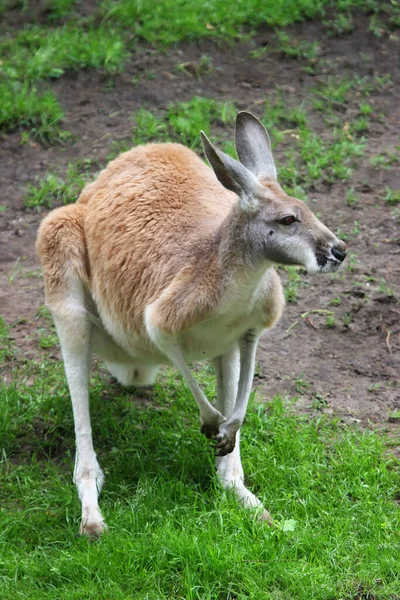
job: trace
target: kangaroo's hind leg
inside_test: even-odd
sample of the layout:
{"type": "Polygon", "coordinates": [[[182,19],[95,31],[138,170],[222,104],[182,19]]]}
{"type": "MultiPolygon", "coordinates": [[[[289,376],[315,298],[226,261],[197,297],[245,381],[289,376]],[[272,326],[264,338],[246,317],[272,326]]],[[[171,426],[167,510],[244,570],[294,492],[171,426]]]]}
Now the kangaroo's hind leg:
{"type": "Polygon", "coordinates": [[[85,306],[85,286],[87,279],[85,264],[86,258],[81,209],[78,204],[57,209],[44,220],[39,231],[37,247],[42,264],[45,281],[46,302],[52,312],[60,341],[65,370],[71,398],[74,418],[76,443],[76,453],[74,479],[82,505],[82,517],[80,531],[88,535],[99,535],[106,527],[98,505],[98,496],[104,480],[93,446],[89,409],[88,381],[91,360],[90,339],[91,324],[85,306]]]}

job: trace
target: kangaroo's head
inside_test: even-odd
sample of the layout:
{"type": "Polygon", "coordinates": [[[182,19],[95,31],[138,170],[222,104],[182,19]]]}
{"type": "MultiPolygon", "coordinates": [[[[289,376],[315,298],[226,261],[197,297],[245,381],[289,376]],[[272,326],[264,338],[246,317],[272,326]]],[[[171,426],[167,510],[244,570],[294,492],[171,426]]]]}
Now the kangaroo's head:
{"type": "Polygon", "coordinates": [[[242,229],[253,261],[264,260],[279,264],[304,266],[309,272],[332,272],[337,270],[346,256],[346,245],[335,236],[310,210],[303,201],[287,195],[281,188],[276,179],[277,175],[268,134],[261,122],[249,112],[239,112],[236,119],[235,142],[239,162],[214,147],[202,131],[201,135],[205,153],[218,179],[224,187],[236,193],[239,198],[238,210],[242,229]]]}

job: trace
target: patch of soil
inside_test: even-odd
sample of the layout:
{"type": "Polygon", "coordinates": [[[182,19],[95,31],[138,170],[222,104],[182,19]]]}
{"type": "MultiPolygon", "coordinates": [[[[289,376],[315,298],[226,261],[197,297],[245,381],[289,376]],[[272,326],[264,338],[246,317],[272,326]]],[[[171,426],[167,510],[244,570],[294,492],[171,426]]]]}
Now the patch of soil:
{"type": "MultiPolygon", "coordinates": [[[[267,399],[278,393],[297,397],[300,410],[334,412],[344,419],[379,422],[385,421],[393,410],[400,409],[399,358],[400,307],[396,299],[400,290],[400,240],[397,214],[382,199],[385,186],[400,189],[399,169],[377,171],[370,166],[369,157],[384,151],[393,151],[398,143],[399,104],[400,84],[399,42],[396,36],[377,38],[367,31],[369,21],[360,15],[352,34],[340,39],[326,37],[319,23],[304,23],[289,29],[296,38],[320,42],[324,64],[313,76],[303,71],[304,62],[267,52],[255,60],[248,53],[274,43],[271,30],[260,31],[254,40],[227,48],[208,41],[178,47],[161,56],[149,47],[139,48],[126,66],[125,71],[112,79],[99,72],[87,70],[67,74],[52,84],[66,113],[64,125],[78,140],[67,147],[55,146],[45,148],[34,142],[21,145],[18,131],[2,137],[2,170],[0,176],[0,204],[7,208],[0,215],[0,312],[13,327],[12,334],[21,352],[30,356],[38,346],[32,333],[38,326],[36,312],[43,299],[42,285],[34,250],[35,235],[42,215],[24,209],[23,201],[26,185],[46,172],[65,168],[69,160],[88,157],[104,162],[113,142],[128,139],[131,127],[129,115],[143,106],[154,111],[164,111],[170,102],[188,100],[195,95],[234,100],[239,108],[257,111],[262,100],[280,91],[288,105],[294,106],[305,100],[318,78],[337,74],[364,77],[391,74],[393,86],[373,91],[369,100],[374,106],[374,115],[384,114],[384,119],[374,118],[368,135],[368,148],[350,182],[316,186],[309,194],[313,208],[330,228],[352,232],[356,221],[358,230],[348,241],[354,264],[333,278],[326,276],[305,277],[300,289],[298,303],[288,305],[281,323],[261,340],[258,358],[260,365],[258,380],[267,399]],[[200,79],[175,68],[182,63],[197,61],[204,53],[212,57],[213,71],[200,79]],[[361,199],[352,206],[346,204],[346,194],[351,185],[361,199]],[[336,325],[328,328],[325,317],[321,310],[332,311],[336,325]],[[341,299],[339,305],[330,304],[337,298],[341,299]]],[[[343,124],[354,117],[357,97],[343,108],[343,124]]],[[[315,129],[322,131],[325,125],[316,116],[315,129]]],[[[279,166],[281,149],[275,157],[279,166]]]]}

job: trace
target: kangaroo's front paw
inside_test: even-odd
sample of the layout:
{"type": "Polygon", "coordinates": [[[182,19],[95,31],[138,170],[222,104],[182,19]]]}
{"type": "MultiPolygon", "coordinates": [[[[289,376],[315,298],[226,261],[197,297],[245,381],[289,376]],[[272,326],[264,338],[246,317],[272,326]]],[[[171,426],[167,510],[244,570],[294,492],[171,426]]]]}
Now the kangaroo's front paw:
{"type": "Polygon", "coordinates": [[[216,439],[217,436],[220,430],[220,425],[226,421],[225,417],[217,411],[214,412],[216,413],[206,420],[201,419],[201,424],[200,429],[201,433],[205,435],[209,439],[216,439]]]}
{"type": "Polygon", "coordinates": [[[200,429],[201,433],[207,437],[209,439],[215,439],[218,434],[219,430],[219,426],[218,424],[208,423],[202,423],[200,429]]]}
{"type": "Polygon", "coordinates": [[[216,456],[224,456],[231,453],[234,450],[236,441],[236,429],[229,427],[225,427],[223,423],[219,428],[219,432],[216,436],[216,456]]]}

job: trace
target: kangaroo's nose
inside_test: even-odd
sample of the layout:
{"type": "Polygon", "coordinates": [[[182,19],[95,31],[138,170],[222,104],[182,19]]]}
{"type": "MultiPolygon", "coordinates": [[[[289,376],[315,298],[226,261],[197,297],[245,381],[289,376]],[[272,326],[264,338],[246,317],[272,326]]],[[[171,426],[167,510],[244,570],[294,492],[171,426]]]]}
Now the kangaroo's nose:
{"type": "Polygon", "coordinates": [[[347,248],[345,243],[341,241],[338,244],[332,247],[331,251],[334,257],[341,262],[343,262],[346,256],[346,250],[347,248]]]}

